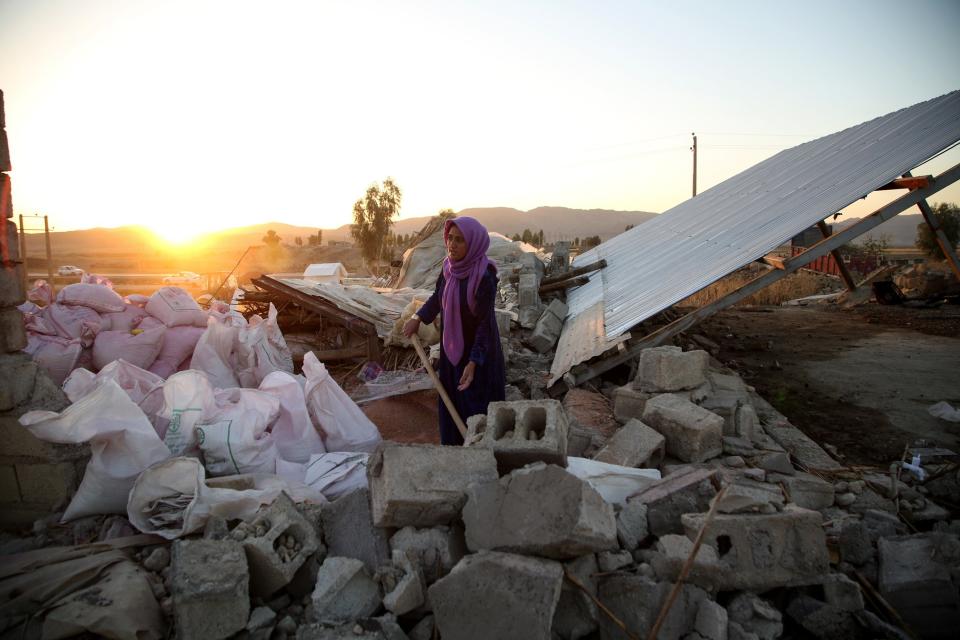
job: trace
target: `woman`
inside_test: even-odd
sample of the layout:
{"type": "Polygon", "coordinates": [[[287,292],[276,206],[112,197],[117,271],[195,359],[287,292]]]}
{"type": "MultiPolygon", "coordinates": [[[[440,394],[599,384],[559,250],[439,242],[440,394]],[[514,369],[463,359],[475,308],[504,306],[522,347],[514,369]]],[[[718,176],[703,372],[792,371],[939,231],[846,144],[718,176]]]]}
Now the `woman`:
{"type": "MultiPolygon", "coordinates": [[[[463,421],[471,415],[486,413],[489,402],[505,399],[505,368],[494,308],[498,280],[496,265],[485,255],[490,243],[487,230],[476,220],[467,216],[445,221],[444,236],[447,253],[434,293],[404,326],[403,332],[408,338],[417,331],[421,322],[431,323],[442,310],[441,345],[438,376],[463,421]]],[[[439,416],[441,444],[462,445],[463,439],[442,400],[439,404],[439,416]]]]}

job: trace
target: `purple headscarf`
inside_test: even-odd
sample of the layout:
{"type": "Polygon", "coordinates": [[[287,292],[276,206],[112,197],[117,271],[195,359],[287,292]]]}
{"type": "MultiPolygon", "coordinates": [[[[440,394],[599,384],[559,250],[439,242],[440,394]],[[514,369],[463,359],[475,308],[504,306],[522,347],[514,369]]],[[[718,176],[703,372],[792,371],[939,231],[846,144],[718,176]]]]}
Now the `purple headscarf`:
{"type": "Polygon", "coordinates": [[[468,306],[472,313],[476,313],[476,293],[480,282],[490,265],[496,273],[496,265],[485,255],[490,243],[488,232],[485,227],[471,216],[445,220],[443,237],[445,246],[450,227],[454,225],[459,229],[467,244],[467,253],[462,260],[452,262],[449,255],[444,259],[442,269],[445,285],[441,301],[443,312],[443,348],[450,362],[455,365],[459,362],[464,350],[464,343],[460,305],[460,291],[459,280],[467,279],[468,306]]]}

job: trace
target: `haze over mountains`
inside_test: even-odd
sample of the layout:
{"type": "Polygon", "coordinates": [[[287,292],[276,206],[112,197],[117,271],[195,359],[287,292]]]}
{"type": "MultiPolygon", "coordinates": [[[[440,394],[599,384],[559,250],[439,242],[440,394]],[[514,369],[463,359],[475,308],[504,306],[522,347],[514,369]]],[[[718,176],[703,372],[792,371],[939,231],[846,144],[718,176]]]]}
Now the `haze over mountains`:
{"type": "MultiPolygon", "coordinates": [[[[489,229],[510,236],[523,233],[524,228],[536,232],[542,229],[547,242],[599,235],[603,241],[623,232],[628,225],[639,225],[658,214],[643,211],[587,210],[545,206],[526,211],[506,207],[470,208],[459,211],[457,216],[474,216],[489,229]]],[[[55,253],[65,254],[82,253],[128,253],[146,249],[165,250],[170,246],[154,232],[144,227],[132,225],[115,228],[100,228],[50,233],[55,253]]],[[[270,228],[281,237],[284,244],[293,244],[296,237],[301,237],[306,245],[307,237],[317,233],[318,227],[305,227],[276,221],[244,227],[237,227],[203,235],[191,244],[193,249],[208,247],[212,249],[227,250],[262,244],[262,238],[270,228]]],[[[891,246],[913,246],[917,225],[923,221],[919,214],[900,214],[869,233],[874,237],[887,236],[891,246]]],[[[392,229],[398,234],[414,234],[430,219],[430,215],[396,220],[392,229]]],[[[350,240],[349,224],[323,231],[324,245],[330,240],[350,240]]],[[[44,251],[42,234],[27,234],[28,252],[44,251]]],[[[835,222],[835,231],[857,222],[858,217],[835,222]]]]}

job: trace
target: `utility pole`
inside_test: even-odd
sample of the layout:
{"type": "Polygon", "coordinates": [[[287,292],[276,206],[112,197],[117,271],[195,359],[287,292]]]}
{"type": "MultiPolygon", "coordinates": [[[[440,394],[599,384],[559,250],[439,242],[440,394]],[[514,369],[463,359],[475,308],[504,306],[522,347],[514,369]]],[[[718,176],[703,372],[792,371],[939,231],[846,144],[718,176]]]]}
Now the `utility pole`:
{"type": "Polygon", "coordinates": [[[691,149],[693,153],[693,166],[692,189],[692,195],[694,198],[697,194],[697,137],[695,132],[691,134],[693,139],[693,143],[691,149]]]}
{"type": "Polygon", "coordinates": [[[48,216],[44,214],[44,228],[45,240],[46,256],[48,277],[48,281],[51,288],[51,293],[54,293],[53,269],[51,246],[49,228],[48,216]]]}

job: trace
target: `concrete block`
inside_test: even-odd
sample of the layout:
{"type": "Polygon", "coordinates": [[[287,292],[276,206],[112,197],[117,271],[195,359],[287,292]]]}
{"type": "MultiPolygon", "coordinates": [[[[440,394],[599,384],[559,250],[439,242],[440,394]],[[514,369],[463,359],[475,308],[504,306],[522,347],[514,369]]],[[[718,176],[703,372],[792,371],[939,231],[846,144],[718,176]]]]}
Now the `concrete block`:
{"type": "Polygon", "coordinates": [[[748,440],[754,440],[761,428],[758,414],[752,404],[742,404],[737,409],[735,413],[734,424],[734,430],[735,434],[748,440]]]}
{"type": "Polygon", "coordinates": [[[533,349],[540,353],[544,353],[553,348],[560,336],[567,312],[567,305],[558,299],[553,299],[540,317],[533,331],[526,341],[533,349]]]}
{"type": "Polygon", "coordinates": [[[620,423],[625,423],[632,419],[641,419],[648,400],[653,397],[653,394],[636,390],[630,385],[626,385],[614,389],[612,397],[615,417],[620,423]]]}
{"type": "Polygon", "coordinates": [[[727,606],[728,618],[732,627],[735,623],[748,633],[752,633],[760,640],[775,640],[781,637],[783,632],[782,615],[771,603],[751,593],[742,593],[734,597],[727,606]]]}
{"type": "MultiPolygon", "coordinates": [[[[656,545],[656,553],[649,556],[649,561],[653,568],[658,579],[672,582],[676,581],[682,569],[692,552],[694,542],[685,536],[676,534],[667,534],[658,539],[656,545]]],[[[702,545],[699,549],[687,576],[687,581],[705,588],[711,588],[716,580],[716,574],[720,570],[717,552],[708,545],[702,545]]]]}
{"type": "Polygon", "coordinates": [[[760,482],[745,478],[739,478],[728,485],[727,491],[717,508],[718,513],[732,514],[743,513],[775,513],[783,510],[785,502],[781,488],[777,485],[764,482],[760,482]]]}
{"type": "Polygon", "coordinates": [[[854,638],[858,636],[859,626],[851,613],[844,611],[806,595],[801,594],[792,598],[786,609],[786,614],[797,623],[813,637],[823,640],[832,640],[836,638],[854,638]]]}
{"type": "Polygon", "coordinates": [[[745,395],[728,391],[715,392],[708,395],[699,405],[705,409],[720,416],[724,419],[723,431],[723,435],[728,436],[738,436],[736,425],[736,416],[737,410],[743,405],[745,395]]]}
{"type": "Polygon", "coordinates": [[[647,505],[635,500],[628,500],[616,515],[617,536],[621,547],[631,551],[637,549],[649,534],[647,512],[647,505]]]}
{"type": "Polygon", "coordinates": [[[624,550],[616,551],[604,551],[596,554],[597,562],[599,568],[602,573],[608,573],[616,571],[629,566],[634,563],[633,555],[630,551],[624,550]]]}
{"type": "Polygon", "coordinates": [[[707,640],[727,640],[728,634],[728,615],[726,609],[710,599],[704,599],[698,608],[694,624],[694,630],[707,640]]]}
{"type": "Polygon", "coordinates": [[[15,307],[4,307],[0,309],[0,353],[10,353],[20,351],[27,346],[27,342],[22,313],[15,307]]]}
{"type": "Polygon", "coordinates": [[[255,533],[242,540],[250,571],[250,589],[253,594],[264,598],[268,597],[289,583],[308,557],[317,552],[320,547],[314,528],[301,514],[286,493],[281,493],[273,503],[260,509],[246,530],[255,533]]]}
{"type": "Polygon", "coordinates": [[[427,587],[420,566],[409,558],[404,552],[396,551],[393,555],[393,565],[403,572],[402,577],[391,591],[383,596],[383,605],[387,610],[398,616],[408,613],[422,606],[425,601],[427,587]]]}
{"type": "Polygon", "coordinates": [[[6,131],[0,127],[0,172],[7,172],[11,171],[11,165],[8,138],[6,131]]]}
{"type": "Polygon", "coordinates": [[[312,595],[313,615],[317,621],[326,624],[344,623],[371,616],[380,607],[381,601],[379,587],[366,571],[362,561],[351,558],[328,557],[319,568],[316,585],[312,595]]]}
{"type": "Polygon", "coordinates": [[[20,502],[22,499],[14,466],[10,465],[2,465],[0,468],[0,503],[20,502]]]}
{"type": "Polygon", "coordinates": [[[491,450],[480,447],[454,447],[431,445],[406,445],[385,443],[369,458],[368,475],[373,522],[375,526],[400,528],[406,526],[427,527],[449,523],[457,518],[466,499],[466,488],[472,483],[494,480],[498,477],[495,457],[491,450]]]}
{"type": "Polygon", "coordinates": [[[15,465],[16,474],[22,500],[26,502],[40,503],[53,507],[63,503],[75,493],[80,483],[85,465],[72,462],[63,462],[51,464],[19,464],[15,465]]]}
{"type": "MultiPolygon", "coordinates": [[[[599,599],[636,637],[645,638],[653,625],[673,585],[667,582],[657,582],[647,577],[631,575],[617,575],[603,580],[599,583],[599,599]]],[[[657,638],[680,638],[693,631],[698,610],[702,602],[710,598],[701,588],[688,584],[683,584],[669,612],[657,638]]],[[[599,622],[601,640],[618,640],[625,637],[621,628],[611,621],[608,616],[601,615],[599,622]]]]}
{"type": "Polygon", "coordinates": [[[495,308],[495,316],[498,328],[499,336],[509,336],[511,330],[512,314],[505,310],[495,308]]]}
{"type": "Polygon", "coordinates": [[[427,529],[417,529],[413,527],[405,527],[396,532],[389,540],[390,549],[394,552],[400,551],[416,559],[423,572],[428,585],[447,574],[467,552],[463,528],[458,523],[448,526],[440,526],[427,529]]]}
{"type": "Polygon", "coordinates": [[[353,558],[362,561],[368,572],[373,573],[381,565],[390,560],[390,547],[388,541],[388,532],[384,529],[374,526],[370,503],[370,492],[366,487],[342,496],[333,502],[323,505],[320,514],[324,538],[330,556],[353,558]]]}
{"type": "Polygon", "coordinates": [[[838,546],[841,560],[858,566],[867,563],[873,558],[874,550],[866,525],[861,520],[851,520],[845,522],[841,525],[838,546]]]}
{"type": "Polygon", "coordinates": [[[539,290],[539,283],[536,273],[528,272],[524,272],[519,275],[518,290],[518,305],[521,307],[536,307],[540,305],[539,290]]]}
{"type": "MultiPolygon", "coordinates": [[[[721,590],[739,589],[761,591],[776,587],[799,586],[819,583],[830,566],[821,514],[789,505],[781,513],[741,515],[717,514],[706,534],[704,542],[717,550],[721,568],[712,587],[721,590]]],[[[706,514],[686,514],[680,517],[687,536],[693,540],[702,527],[706,514]]]]}
{"type": "Polygon", "coordinates": [[[12,193],[10,176],[4,173],[0,173],[0,220],[6,220],[13,217],[12,193]]]}
{"type": "Polygon", "coordinates": [[[680,517],[687,513],[705,513],[709,508],[710,500],[717,494],[713,482],[716,471],[709,469],[691,469],[685,472],[678,472],[667,476],[632,498],[630,502],[646,505],[649,532],[658,537],[670,533],[683,533],[680,517]]]}
{"type": "Polygon", "coordinates": [[[543,462],[566,467],[568,431],[569,427],[568,420],[560,402],[552,399],[540,400],[500,401],[489,403],[486,421],[473,421],[466,440],[470,449],[487,449],[492,451],[501,474],[534,462],[543,462]]]}
{"type": "Polygon", "coordinates": [[[540,463],[513,472],[497,481],[474,484],[467,489],[468,498],[462,514],[465,526],[467,547],[473,551],[491,549],[509,551],[559,559],[573,558],[587,553],[617,548],[616,525],[613,509],[592,487],[559,467],[540,463]]]}
{"type": "Polygon", "coordinates": [[[879,588],[882,595],[903,617],[907,623],[923,638],[954,637],[960,621],[960,602],[957,585],[953,580],[951,574],[957,575],[960,564],[960,538],[954,534],[930,532],[926,533],[881,539],[878,544],[879,558],[879,588]]]}
{"type": "Polygon", "coordinates": [[[620,427],[610,402],[603,394],[585,389],[573,388],[565,394],[562,403],[563,408],[567,416],[572,431],[574,426],[578,426],[593,435],[609,438],[620,427]]]}
{"type": "Polygon", "coordinates": [[[779,473],[785,475],[794,475],[796,472],[792,464],[789,453],[781,452],[771,452],[755,456],[750,459],[751,464],[768,472],[779,473]]]}
{"type": "MultiPolygon", "coordinates": [[[[10,354],[0,354],[0,374],[3,378],[4,384],[0,386],[0,412],[10,411],[19,405],[25,404],[32,395],[38,367],[27,353],[12,353],[10,354]]],[[[28,430],[16,421],[12,421],[9,427],[5,426],[4,432],[12,432],[16,430],[13,425],[29,435],[28,430]]],[[[17,455],[8,453],[5,446],[4,454],[11,455],[17,455]]]]}
{"type": "Polygon", "coordinates": [[[702,462],[723,454],[723,418],[677,396],[670,394],[663,394],[653,398],[647,402],[642,418],[643,422],[658,431],[666,438],[666,452],[685,462],[702,462]]]}
{"type": "Polygon", "coordinates": [[[710,356],[706,351],[699,350],[684,352],[677,346],[663,346],[641,350],[637,373],[633,383],[635,389],[650,392],[669,392],[696,388],[706,383],[706,374],[710,356]]]}
{"type": "Polygon", "coordinates": [[[551,626],[560,596],[563,573],[562,565],[556,561],[497,552],[484,551],[464,557],[450,573],[429,588],[429,599],[433,607],[437,627],[443,640],[486,640],[493,637],[502,640],[551,640],[551,626]]]}
{"type": "Polygon", "coordinates": [[[800,507],[817,511],[828,508],[833,504],[835,497],[834,486],[818,477],[808,473],[798,471],[793,475],[787,475],[776,473],[768,474],[768,482],[782,484],[785,488],[790,501],[800,507]]]}
{"type": "MultiPolygon", "coordinates": [[[[599,611],[594,600],[579,587],[575,586],[568,580],[564,580],[562,586],[559,600],[553,618],[552,631],[555,636],[565,640],[574,640],[588,636],[596,630],[599,611]]],[[[575,578],[592,596],[596,597],[597,593],[595,574],[600,571],[594,554],[588,554],[564,563],[564,570],[575,578]]]]}
{"type": "Polygon", "coordinates": [[[593,458],[599,461],[629,467],[644,467],[657,468],[663,460],[665,453],[665,440],[662,435],[639,420],[632,419],[620,429],[608,440],[606,446],[593,458]]]}
{"type": "Polygon", "coordinates": [[[172,546],[171,589],[174,608],[174,623],[178,638],[206,638],[213,639],[226,638],[246,627],[250,610],[248,587],[248,568],[246,556],[240,543],[230,540],[176,540],[172,546]]]}
{"type": "Polygon", "coordinates": [[[865,605],[860,585],[841,573],[832,573],[825,576],[822,584],[826,602],[842,611],[854,612],[863,610],[865,605]]]}
{"type": "MultiPolygon", "coordinates": [[[[17,263],[8,268],[0,269],[0,307],[8,307],[20,305],[25,301],[25,292],[23,288],[21,279],[23,266],[17,263]]],[[[8,260],[19,261],[19,253],[17,227],[13,222],[4,218],[0,217],[1,231],[6,234],[6,248],[8,260]]]]}

